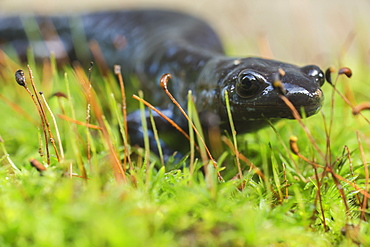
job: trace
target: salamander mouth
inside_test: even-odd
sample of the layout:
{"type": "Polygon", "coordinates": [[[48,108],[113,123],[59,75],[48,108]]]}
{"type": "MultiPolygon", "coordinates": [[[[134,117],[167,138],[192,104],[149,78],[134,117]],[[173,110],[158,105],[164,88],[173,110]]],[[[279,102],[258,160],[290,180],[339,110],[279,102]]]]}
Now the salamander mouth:
{"type": "MultiPolygon", "coordinates": [[[[293,119],[295,118],[293,114],[291,109],[287,106],[285,105],[264,106],[260,105],[262,106],[254,106],[255,111],[259,112],[261,113],[257,115],[255,114],[247,114],[246,116],[242,116],[242,119],[247,120],[262,120],[267,118],[268,119],[280,119],[282,118],[293,119]]],[[[321,108],[321,104],[317,104],[319,105],[301,106],[295,106],[296,111],[297,110],[301,117],[304,116],[309,117],[316,114],[321,108]]]]}
{"type": "MultiPolygon", "coordinates": [[[[273,107],[275,117],[274,116],[270,116],[270,117],[265,115],[265,117],[269,118],[284,118],[293,119],[295,118],[291,109],[287,106],[277,106],[273,107]]],[[[319,105],[301,106],[295,106],[296,111],[297,110],[301,117],[304,116],[309,117],[318,113],[321,108],[321,104],[317,104],[319,105]]]]}
{"type": "MultiPolygon", "coordinates": [[[[287,106],[283,104],[279,105],[264,105],[254,106],[253,111],[254,112],[250,112],[245,115],[234,115],[234,122],[236,129],[238,133],[242,133],[251,132],[267,125],[268,125],[267,119],[273,122],[283,118],[288,119],[296,119],[293,115],[292,110],[287,106]]],[[[295,108],[301,116],[309,117],[317,113],[321,108],[321,102],[313,105],[299,106],[295,106],[295,108]]],[[[229,124],[228,120],[223,121],[224,128],[228,128],[229,124]]]]}
{"type": "MultiPolygon", "coordinates": [[[[323,94],[321,89],[317,89],[314,93],[310,94],[301,95],[299,94],[295,94],[287,95],[286,99],[289,99],[286,101],[282,100],[276,105],[270,107],[274,114],[278,115],[277,119],[278,118],[294,118],[291,107],[292,105],[299,112],[301,116],[303,115],[307,117],[311,116],[317,113],[321,109],[324,98],[323,94]]],[[[270,117],[273,118],[273,116],[270,117]]]]}
{"type": "MultiPolygon", "coordinates": [[[[243,116],[238,116],[245,120],[252,120],[273,119],[279,119],[283,118],[294,119],[294,114],[293,116],[292,109],[281,99],[279,98],[275,100],[274,104],[258,104],[245,105],[244,108],[246,110],[246,114],[243,116]]],[[[289,104],[295,108],[301,116],[309,117],[316,114],[321,108],[324,97],[320,89],[309,97],[303,97],[300,95],[291,95],[287,97],[289,104]]]]}

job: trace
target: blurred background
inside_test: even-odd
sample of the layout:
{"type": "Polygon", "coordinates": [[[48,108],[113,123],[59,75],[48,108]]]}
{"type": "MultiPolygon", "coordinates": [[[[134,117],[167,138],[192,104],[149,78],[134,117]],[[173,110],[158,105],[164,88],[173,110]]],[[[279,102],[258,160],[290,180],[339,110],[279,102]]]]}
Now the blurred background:
{"type": "Polygon", "coordinates": [[[164,8],[187,12],[205,19],[216,29],[222,38],[229,54],[235,56],[257,56],[270,57],[299,65],[314,63],[324,68],[333,65],[338,67],[345,65],[353,68],[357,63],[369,67],[370,61],[370,1],[364,0],[349,1],[345,0],[328,1],[318,0],[281,0],[277,1],[257,0],[199,0],[195,1],[181,0],[177,1],[159,0],[106,0],[102,1],[80,0],[0,0],[0,11],[4,14],[18,13],[22,14],[35,12],[40,13],[54,13],[85,12],[101,10],[139,8],[164,8]]]}

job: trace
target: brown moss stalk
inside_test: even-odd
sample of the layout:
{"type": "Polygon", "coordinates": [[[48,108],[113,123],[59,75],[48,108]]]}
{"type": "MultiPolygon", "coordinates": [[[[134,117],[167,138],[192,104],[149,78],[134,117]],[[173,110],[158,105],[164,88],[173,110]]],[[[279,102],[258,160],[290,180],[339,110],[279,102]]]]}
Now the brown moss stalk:
{"type": "Polygon", "coordinates": [[[124,151],[125,155],[124,160],[124,169],[126,169],[126,162],[128,162],[130,166],[132,166],[131,157],[130,158],[128,139],[128,134],[127,115],[127,109],[126,96],[124,83],[121,71],[121,66],[115,64],[114,68],[114,72],[116,75],[118,79],[120,87],[122,100],[122,110],[123,118],[124,134],[123,138],[124,144],[124,151]]]}
{"type": "MultiPolygon", "coordinates": [[[[368,164],[366,160],[364,151],[363,146],[361,140],[359,136],[359,132],[357,131],[356,130],[356,134],[358,142],[362,160],[364,168],[365,174],[365,191],[368,191],[369,185],[369,175],[368,164]]],[[[367,208],[368,202],[368,198],[364,197],[361,206],[361,219],[365,221],[366,221],[365,213],[367,208]]]]}
{"type": "Polygon", "coordinates": [[[206,151],[208,156],[217,172],[218,177],[220,181],[225,181],[218,170],[218,166],[217,163],[214,159],[204,140],[195,126],[181,106],[177,101],[172,95],[167,86],[170,78],[171,78],[171,74],[166,74],[162,75],[161,79],[160,80],[160,84],[162,88],[171,100],[181,112],[187,120],[192,127],[201,142],[205,148],[206,151]]]}
{"type": "MultiPolygon", "coordinates": [[[[48,104],[43,93],[41,91],[40,94],[43,100],[44,104],[48,111],[51,117],[54,124],[56,134],[60,152],[60,154],[62,161],[64,158],[64,152],[61,140],[57,123],[55,117],[48,104]]],[[[56,154],[58,159],[59,162],[60,160],[59,155],[53,138],[49,127],[49,131],[51,142],[52,143],[56,154]]]]}
{"type": "Polygon", "coordinates": [[[26,82],[26,78],[23,70],[17,70],[15,74],[15,78],[17,83],[21,86],[23,86],[32,99],[34,104],[36,107],[38,111],[40,117],[45,140],[45,144],[47,156],[47,164],[50,165],[50,155],[48,145],[48,137],[44,119],[45,115],[42,111],[42,106],[40,101],[37,95],[33,81],[33,77],[31,68],[28,65],[30,79],[32,86],[34,90],[35,94],[32,94],[32,93],[29,89],[26,82]]]}

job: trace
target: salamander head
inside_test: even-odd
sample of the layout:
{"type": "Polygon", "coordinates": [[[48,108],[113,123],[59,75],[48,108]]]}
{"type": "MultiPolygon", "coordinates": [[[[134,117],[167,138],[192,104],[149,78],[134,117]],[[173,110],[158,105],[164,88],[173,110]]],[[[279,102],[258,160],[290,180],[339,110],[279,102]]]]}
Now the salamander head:
{"type": "Polygon", "coordinates": [[[225,96],[225,92],[228,91],[230,105],[234,120],[240,132],[247,132],[257,128],[259,126],[253,127],[253,123],[260,125],[260,122],[267,122],[263,119],[293,118],[291,111],[279,96],[278,92],[274,88],[272,84],[278,77],[281,81],[286,91],[285,95],[293,104],[300,113],[303,108],[306,116],[311,116],[318,112],[321,107],[324,97],[321,88],[324,82],[324,75],[318,66],[312,65],[301,67],[272,60],[268,60],[259,58],[244,58],[246,59],[234,60],[232,66],[229,61],[227,72],[219,81],[220,89],[220,98],[223,102],[219,105],[226,108],[225,96]],[[284,72],[283,75],[279,75],[279,70],[284,72]]]}

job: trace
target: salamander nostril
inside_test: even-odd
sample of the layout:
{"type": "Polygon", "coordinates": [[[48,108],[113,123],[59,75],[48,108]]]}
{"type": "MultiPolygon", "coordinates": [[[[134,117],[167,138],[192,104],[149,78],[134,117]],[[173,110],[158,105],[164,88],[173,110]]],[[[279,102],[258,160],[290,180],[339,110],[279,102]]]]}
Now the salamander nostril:
{"type": "Polygon", "coordinates": [[[325,80],[325,78],[324,73],[320,70],[315,79],[317,83],[321,86],[320,87],[324,84],[325,80]]]}
{"type": "Polygon", "coordinates": [[[324,84],[325,80],[324,74],[323,72],[318,66],[314,65],[309,65],[301,68],[301,71],[314,79],[314,81],[320,85],[320,87],[324,84]]]}

